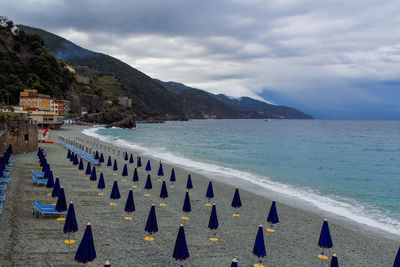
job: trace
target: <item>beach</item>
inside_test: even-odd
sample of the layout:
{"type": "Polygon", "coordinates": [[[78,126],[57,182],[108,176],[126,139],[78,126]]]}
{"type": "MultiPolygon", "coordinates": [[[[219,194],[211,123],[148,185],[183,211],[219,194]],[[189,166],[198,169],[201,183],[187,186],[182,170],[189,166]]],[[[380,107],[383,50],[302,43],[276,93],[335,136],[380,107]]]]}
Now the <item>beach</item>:
{"type": "MultiPolygon", "coordinates": [[[[107,259],[114,266],[180,266],[181,263],[171,257],[180,223],[184,225],[190,258],[182,262],[185,266],[230,266],[232,259],[237,258],[239,266],[251,266],[259,261],[252,252],[257,231],[260,224],[265,228],[269,227],[266,219],[272,200],[239,187],[240,195],[243,205],[239,210],[240,217],[233,217],[234,210],[231,205],[236,185],[213,181],[215,198],[210,201],[216,205],[219,222],[219,228],[215,231],[220,241],[212,242],[208,239],[213,236],[214,231],[207,229],[211,208],[205,206],[207,200],[205,196],[208,184],[211,178],[195,173],[191,173],[194,188],[190,190],[192,210],[187,216],[191,219],[185,221],[180,218],[185,215],[182,210],[188,171],[176,166],[163,163],[164,175],[167,185],[169,197],[163,202],[159,197],[161,182],[157,181],[157,172],[160,159],[142,157],[142,166],[139,170],[139,182],[132,182],[133,168],[129,168],[129,175],[126,179],[121,177],[124,162],[123,151],[138,155],[138,151],[118,147],[111,154],[112,159],[117,159],[119,168],[115,177],[111,167],[98,167],[97,174],[103,172],[106,185],[103,196],[97,196],[100,190],[89,186],[97,186],[97,182],[87,181],[84,175],[79,173],[67,158],[67,150],[58,144],[41,144],[55,177],[59,176],[65,190],[67,202],[74,202],[79,231],[70,236],[78,242],[69,246],[63,243],[69,236],[61,231],[63,223],[56,221],[54,217],[38,218],[32,215],[33,200],[37,200],[44,205],[55,203],[56,199],[46,195],[51,191],[45,187],[32,185],[31,170],[40,171],[36,153],[12,155],[15,160],[10,182],[7,187],[6,196],[0,221],[1,228],[0,235],[0,266],[77,266],[74,256],[87,222],[91,222],[97,257],[89,266],[102,266],[107,259]],[[151,243],[144,240],[146,234],[144,229],[151,204],[155,204],[159,231],[153,235],[155,240],[151,243]],[[152,169],[151,173],[153,187],[150,191],[151,197],[145,197],[144,183],[146,178],[144,167],[150,158],[152,169]],[[126,198],[132,185],[137,185],[133,190],[136,211],[128,215],[124,210],[126,198]],[[118,181],[121,196],[120,200],[112,201],[109,197],[114,178],[118,181]],[[170,188],[169,177],[173,166],[177,177],[174,188],[170,188]],[[124,216],[133,216],[131,221],[124,220],[124,216]],[[115,202],[117,206],[110,206],[109,202],[115,202]],[[164,203],[168,205],[161,208],[160,203],[164,203]]],[[[323,221],[327,215],[334,246],[327,251],[327,255],[337,254],[340,266],[392,266],[399,244],[395,237],[391,238],[384,234],[347,221],[301,207],[296,203],[291,204],[276,202],[280,221],[274,228],[276,233],[264,232],[267,255],[263,260],[264,266],[329,266],[329,261],[323,261],[315,257],[322,251],[317,245],[323,221]]],[[[58,141],[58,135],[73,139],[77,137],[94,140],[80,133],[86,127],[72,126],[50,133],[50,140],[58,141]]],[[[106,160],[111,153],[107,152],[103,154],[106,160]]]]}

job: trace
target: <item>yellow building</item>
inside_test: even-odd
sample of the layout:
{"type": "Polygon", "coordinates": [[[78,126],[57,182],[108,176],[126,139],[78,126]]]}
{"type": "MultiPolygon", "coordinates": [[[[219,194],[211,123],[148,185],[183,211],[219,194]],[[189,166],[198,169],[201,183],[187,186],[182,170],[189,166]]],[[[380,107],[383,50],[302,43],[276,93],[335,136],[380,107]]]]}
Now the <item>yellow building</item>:
{"type": "Polygon", "coordinates": [[[30,110],[51,111],[52,107],[51,108],[51,103],[52,101],[49,95],[41,94],[38,93],[37,90],[33,89],[25,89],[24,91],[20,92],[20,106],[22,106],[24,110],[30,111],[30,110]]]}

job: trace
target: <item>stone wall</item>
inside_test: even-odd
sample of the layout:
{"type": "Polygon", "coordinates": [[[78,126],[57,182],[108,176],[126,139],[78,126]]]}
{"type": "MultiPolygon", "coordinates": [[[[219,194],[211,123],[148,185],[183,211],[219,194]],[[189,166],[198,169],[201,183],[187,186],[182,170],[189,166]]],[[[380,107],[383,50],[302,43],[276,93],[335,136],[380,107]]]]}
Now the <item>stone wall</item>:
{"type": "Polygon", "coordinates": [[[8,125],[2,135],[0,135],[0,154],[3,154],[8,145],[11,144],[13,149],[13,153],[16,154],[27,152],[33,152],[37,150],[38,146],[38,128],[36,124],[22,124],[14,125],[10,124],[12,125],[8,125]]]}

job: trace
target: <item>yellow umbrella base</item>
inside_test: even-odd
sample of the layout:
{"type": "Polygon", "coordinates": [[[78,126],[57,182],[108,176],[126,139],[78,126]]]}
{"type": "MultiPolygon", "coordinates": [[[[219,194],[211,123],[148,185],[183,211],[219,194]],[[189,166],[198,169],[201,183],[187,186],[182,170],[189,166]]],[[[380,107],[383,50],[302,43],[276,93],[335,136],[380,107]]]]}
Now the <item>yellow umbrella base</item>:
{"type": "Polygon", "coordinates": [[[116,206],[118,204],[116,203],[109,203],[110,206],[116,206]]]}
{"type": "Polygon", "coordinates": [[[155,238],[150,236],[146,236],[144,239],[146,241],[150,241],[148,242],[154,241],[155,238]]]}
{"type": "Polygon", "coordinates": [[[174,186],[172,185],[168,186],[171,188],[174,188],[174,186]]]}
{"type": "Polygon", "coordinates": [[[209,240],[213,242],[215,242],[219,241],[219,238],[214,237],[209,239],[209,240]]]}
{"type": "Polygon", "coordinates": [[[130,217],[124,217],[124,220],[129,221],[130,221],[134,218],[130,217]]]}
{"type": "Polygon", "coordinates": [[[239,217],[240,215],[241,214],[236,214],[236,213],[231,216],[235,217],[239,217]]]}
{"type": "Polygon", "coordinates": [[[127,180],[125,179],[120,180],[123,182],[127,182],[127,180]]]}
{"type": "Polygon", "coordinates": [[[144,194],[145,197],[150,197],[152,195],[148,194],[144,194]]]}
{"type": "Polygon", "coordinates": [[[85,178],[83,179],[88,181],[89,179],[90,178],[85,177],[87,178],[85,178]]]}
{"type": "Polygon", "coordinates": [[[129,168],[132,168],[132,166],[129,166],[129,168]]]}
{"type": "Polygon", "coordinates": [[[79,174],[83,174],[84,173],[80,171],[79,174]]]}
{"type": "Polygon", "coordinates": [[[265,267],[265,266],[259,263],[255,264],[254,263],[254,267],[265,267]]]}
{"type": "Polygon", "coordinates": [[[182,220],[189,220],[189,217],[181,217],[182,220]]]}
{"type": "Polygon", "coordinates": [[[163,203],[162,203],[158,204],[162,207],[164,207],[168,205],[163,203]]]}
{"type": "Polygon", "coordinates": [[[74,244],[77,242],[74,240],[65,240],[64,243],[67,244],[74,244]]]}
{"type": "Polygon", "coordinates": [[[51,196],[53,194],[49,193],[48,192],[47,196],[51,196]]]}
{"type": "Polygon", "coordinates": [[[115,176],[117,176],[117,173],[112,174],[115,176]]]}
{"type": "Polygon", "coordinates": [[[56,203],[52,203],[49,205],[53,206],[56,206],[56,203]]]}
{"type": "Polygon", "coordinates": [[[206,203],[205,206],[210,207],[213,205],[209,203],[206,203]]]}
{"type": "Polygon", "coordinates": [[[320,254],[316,256],[318,257],[318,258],[322,260],[328,260],[328,257],[324,255],[320,254]]]}
{"type": "Polygon", "coordinates": [[[95,185],[91,185],[90,188],[96,188],[96,186],[95,185]]]}
{"type": "Polygon", "coordinates": [[[103,196],[105,194],[103,193],[98,193],[97,196],[103,196]]]}
{"type": "Polygon", "coordinates": [[[158,182],[162,182],[162,180],[161,179],[157,179],[158,182]]]}
{"type": "Polygon", "coordinates": [[[55,220],[59,221],[65,221],[65,218],[60,217],[55,220]]]}
{"type": "Polygon", "coordinates": [[[134,185],[130,187],[134,189],[138,187],[134,185]]]}
{"type": "Polygon", "coordinates": [[[275,231],[275,230],[268,228],[265,230],[271,233],[274,233],[275,231]]]}

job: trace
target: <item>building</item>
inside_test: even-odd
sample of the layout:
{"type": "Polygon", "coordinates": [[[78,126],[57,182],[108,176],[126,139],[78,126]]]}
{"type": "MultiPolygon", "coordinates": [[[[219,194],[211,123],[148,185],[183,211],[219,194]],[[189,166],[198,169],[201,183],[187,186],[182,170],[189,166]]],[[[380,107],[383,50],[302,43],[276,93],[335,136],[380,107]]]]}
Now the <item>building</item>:
{"type": "Polygon", "coordinates": [[[56,100],[56,101],[58,105],[58,114],[62,116],[67,116],[69,114],[70,108],[70,101],[64,100],[56,100]]]}
{"type": "Polygon", "coordinates": [[[29,111],[34,110],[47,111],[51,111],[51,99],[49,95],[41,94],[38,93],[37,90],[33,89],[25,89],[24,91],[20,92],[20,106],[22,106],[24,110],[29,111]]]}

